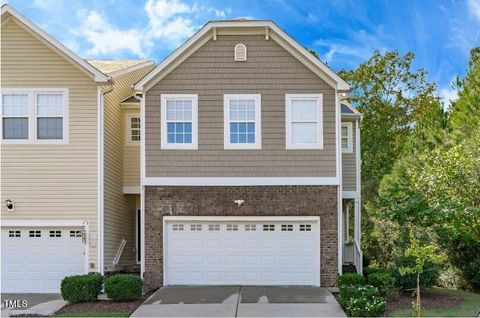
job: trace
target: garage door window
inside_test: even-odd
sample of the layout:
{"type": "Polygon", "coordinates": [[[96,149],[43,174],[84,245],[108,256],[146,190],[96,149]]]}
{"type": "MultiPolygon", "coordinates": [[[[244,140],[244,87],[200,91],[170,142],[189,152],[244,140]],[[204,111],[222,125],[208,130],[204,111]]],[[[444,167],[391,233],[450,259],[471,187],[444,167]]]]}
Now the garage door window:
{"type": "Polygon", "coordinates": [[[256,231],[256,225],[254,224],[246,224],[245,227],[245,231],[256,231]]]}
{"type": "Polygon", "coordinates": [[[172,226],[172,230],[175,231],[183,231],[184,229],[184,225],[182,224],[173,224],[172,226]]]}
{"type": "Polygon", "coordinates": [[[191,224],[191,228],[190,226],[191,231],[201,231],[202,229],[202,225],[200,224],[191,224]]]}
{"type": "Polygon", "coordinates": [[[29,233],[29,237],[41,237],[41,231],[39,230],[30,230],[29,233]]]}
{"type": "Polygon", "coordinates": [[[82,235],[80,230],[71,230],[70,233],[70,237],[81,237],[82,235]]]}
{"type": "Polygon", "coordinates": [[[50,233],[50,237],[61,237],[61,231],[59,230],[51,230],[50,233]]]}
{"type": "Polygon", "coordinates": [[[293,225],[291,224],[285,225],[287,224],[282,224],[281,226],[281,230],[284,231],[293,231],[293,225]]]}
{"type": "Polygon", "coordinates": [[[236,224],[227,224],[227,231],[238,231],[238,225],[236,224]]]}
{"type": "Polygon", "coordinates": [[[9,237],[21,237],[21,232],[18,230],[10,230],[9,233],[9,237]]]}
{"type": "Polygon", "coordinates": [[[218,224],[209,224],[209,231],[220,231],[220,225],[218,224]]]}
{"type": "Polygon", "coordinates": [[[275,231],[275,225],[273,224],[264,224],[263,227],[263,231],[275,231]]]}
{"type": "Polygon", "coordinates": [[[308,225],[302,224],[300,226],[300,231],[311,231],[311,225],[307,224],[308,225]]]}

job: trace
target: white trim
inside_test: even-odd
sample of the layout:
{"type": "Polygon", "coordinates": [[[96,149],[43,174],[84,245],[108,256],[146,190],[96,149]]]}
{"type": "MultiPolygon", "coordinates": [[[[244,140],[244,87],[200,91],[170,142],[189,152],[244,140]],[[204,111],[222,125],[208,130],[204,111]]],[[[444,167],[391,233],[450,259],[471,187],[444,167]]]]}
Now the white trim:
{"type": "Polygon", "coordinates": [[[2,220],[1,227],[84,227],[88,225],[88,222],[83,220],[2,220]]]}
{"type": "Polygon", "coordinates": [[[205,36],[207,41],[212,38],[213,33],[209,31],[213,28],[248,28],[263,28],[268,27],[270,30],[270,38],[275,40],[281,45],[285,47],[283,41],[278,41],[277,40],[278,37],[284,40],[289,46],[296,50],[308,66],[313,65],[318,69],[317,75],[321,77],[331,79],[327,82],[334,82],[334,86],[339,90],[346,91],[350,90],[350,85],[341,78],[325,64],[313,55],[301,45],[271,21],[215,21],[208,23],[170,55],[146,76],[134,86],[135,90],[141,91],[148,90],[147,84],[150,87],[156,83],[151,83],[152,79],[160,80],[157,75],[166,70],[179,57],[185,55],[184,52],[205,36]],[[274,33],[278,34],[277,38],[274,33]]]}
{"type": "Polygon", "coordinates": [[[262,124],[261,119],[261,94],[224,94],[224,149],[261,149],[262,146],[261,137],[262,136],[261,129],[262,124]],[[233,99],[253,99],[255,102],[255,143],[251,144],[246,143],[244,144],[234,144],[230,143],[230,111],[229,102],[233,99]]]}
{"type": "Polygon", "coordinates": [[[139,113],[127,113],[125,117],[126,132],[125,135],[125,144],[128,146],[139,146],[140,144],[140,140],[136,141],[132,141],[132,134],[131,119],[134,118],[139,118],[140,120],[140,129],[139,127],[140,135],[140,139],[141,137],[141,128],[142,122],[140,117],[141,117],[139,113]]]}
{"type": "Polygon", "coordinates": [[[337,229],[338,255],[338,273],[341,275],[343,272],[344,247],[343,240],[343,203],[342,194],[343,188],[342,184],[343,180],[342,171],[342,164],[341,141],[341,120],[340,116],[341,112],[341,106],[337,89],[335,92],[335,119],[336,117],[335,126],[336,136],[335,140],[336,146],[336,150],[337,176],[341,181],[337,189],[337,221],[338,225],[337,229]]]}
{"type": "Polygon", "coordinates": [[[318,257],[315,262],[318,268],[315,279],[316,286],[321,286],[321,220],[319,216],[164,216],[162,222],[162,230],[163,262],[163,279],[164,285],[168,285],[168,265],[167,267],[168,253],[167,243],[168,237],[165,223],[174,221],[185,222],[194,221],[203,222],[201,221],[210,222],[224,222],[228,221],[249,222],[251,221],[256,222],[262,221],[271,222],[279,222],[283,221],[290,222],[316,222],[318,229],[318,234],[315,240],[315,247],[318,252],[318,257]]]}
{"type": "Polygon", "coordinates": [[[141,186],[124,186],[123,189],[123,193],[126,194],[140,194],[141,192],[141,186]]]}
{"type": "Polygon", "coordinates": [[[140,176],[141,174],[140,183],[140,203],[141,223],[140,228],[141,232],[140,235],[142,240],[140,254],[141,252],[140,272],[142,279],[144,278],[145,266],[145,203],[145,193],[144,182],[146,174],[145,171],[145,109],[145,105],[146,93],[143,94],[140,100],[140,109],[141,123],[141,132],[140,155],[140,176]]]}
{"type": "Polygon", "coordinates": [[[90,75],[96,82],[109,82],[109,77],[104,74],[80,57],[74,53],[58,41],[56,40],[41,29],[18,12],[9,5],[4,3],[1,8],[1,14],[2,16],[7,12],[28,28],[31,32],[38,36],[44,42],[53,49],[63,56],[75,63],[71,63],[75,65],[83,71],[90,75]]]}
{"type": "Polygon", "coordinates": [[[334,177],[258,177],[164,177],[147,177],[149,178],[144,178],[142,184],[145,186],[258,186],[281,185],[339,185],[340,183],[338,178],[334,177]]]}
{"type": "Polygon", "coordinates": [[[141,257],[139,262],[138,260],[139,256],[141,256],[141,247],[139,251],[138,249],[138,243],[139,235],[141,235],[141,231],[140,230],[140,234],[138,230],[139,222],[138,217],[140,213],[140,222],[141,220],[141,210],[137,208],[136,210],[135,208],[135,258],[136,264],[141,264],[141,257]]]}
{"type": "Polygon", "coordinates": [[[162,94],[161,97],[161,149],[189,150],[194,150],[198,149],[198,94],[162,94]],[[166,101],[172,99],[188,99],[192,101],[192,143],[188,144],[173,144],[167,142],[167,130],[166,107],[166,101]]]}
{"type": "Polygon", "coordinates": [[[97,162],[97,207],[98,211],[97,216],[97,237],[98,269],[99,273],[104,274],[104,94],[101,87],[97,87],[97,130],[98,128],[97,137],[97,151],[98,155],[97,162]]]}
{"type": "Polygon", "coordinates": [[[345,149],[344,150],[343,145],[342,138],[343,140],[342,131],[340,133],[340,140],[341,140],[340,144],[342,148],[342,153],[351,154],[353,153],[353,123],[351,122],[342,122],[341,124],[341,128],[346,127],[347,129],[347,148],[345,149]]]}
{"type": "Polygon", "coordinates": [[[285,105],[286,139],[286,149],[323,149],[323,94],[285,94],[285,105]],[[315,143],[294,144],[292,141],[292,129],[291,108],[291,104],[292,100],[303,100],[301,99],[310,100],[315,99],[317,103],[317,107],[318,117],[316,120],[317,136],[317,142],[315,143]]]}
{"type": "MultiPolygon", "coordinates": [[[[361,214],[362,210],[361,209],[361,167],[362,164],[361,159],[361,144],[360,125],[361,121],[359,119],[356,123],[356,183],[357,197],[355,200],[358,204],[358,217],[359,221],[358,230],[359,231],[358,238],[358,245],[361,249],[361,219],[362,221],[361,214]]],[[[362,270],[363,272],[363,267],[362,270]]]]}
{"type": "Polygon", "coordinates": [[[356,191],[342,191],[342,198],[345,199],[352,199],[357,198],[359,197],[359,193],[356,191]]]}
{"type": "Polygon", "coordinates": [[[120,103],[121,108],[124,109],[140,109],[140,102],[123,102],[125,103],[120,103]]]}
{"type": "Polygon", "coordinates": [[[108,75],[111,77],[114,77],[126,74],[140,69],[150,65],[155,65],[155,64],[153,60],[148,60],[131,66],[114,71],[106,73],[108,75]]]}
{"type": "Polygon", "coordinates": [[[2,144],[64,144],[69,144],[69,88],[62,88],[46,87],[36,88],[2,87],[0,94],[0,138],[2,144]],[[17,117],[28,118],[28,139],[3,139],[3,94],[24,94],[28,95],[28,116],[5,116],[5,118],[17,117]],[[36,95],[42,93],[61,93],[63,97],[63,101],[62,116],[37,115],[37,100],[36,95]],[[62,117],[62,139],[38,139],[37,124],[37,117],[43,118],[52,117],[62,117]]]}

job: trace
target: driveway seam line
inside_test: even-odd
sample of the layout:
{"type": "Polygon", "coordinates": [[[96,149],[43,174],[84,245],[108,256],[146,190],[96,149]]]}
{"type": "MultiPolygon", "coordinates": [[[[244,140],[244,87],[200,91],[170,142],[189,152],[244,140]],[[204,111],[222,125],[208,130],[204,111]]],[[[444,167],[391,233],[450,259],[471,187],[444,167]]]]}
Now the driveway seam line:
{"type": "Polygon", "coordinates": [[[240,286],[239,289],[238,295],[236,308],[235,315],[234,317],[236,318],[238,314],[238,309],[240,301],[241,296],[242,286],[240,286]]]}

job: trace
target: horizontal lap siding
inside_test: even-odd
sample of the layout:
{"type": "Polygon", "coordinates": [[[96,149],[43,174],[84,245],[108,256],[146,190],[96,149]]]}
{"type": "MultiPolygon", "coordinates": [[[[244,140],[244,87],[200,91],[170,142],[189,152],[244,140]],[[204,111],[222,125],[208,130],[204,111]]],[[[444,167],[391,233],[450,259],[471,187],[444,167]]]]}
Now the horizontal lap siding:
{"type": "MultiPolygon", "coordinates": [[[[21,145],[1,144],[1,202],[10,199],[15,201],[15,212],[8,214],[4,204],[0,205],[2,220],[88,220],[90,233],[97,235],[97,85],[92,79],[12,20],[2,25],[1,66],[1,76],[2,88],[18,87],[22,88],[31,87],[40,88],[49,87],[69,89],[69,144],[54,145],[25,144],[21,145]]],[[[89,262],[97,263],[97,247],[89,247],[89,262]]],[[[89,270],[98,270],[97,265],[89,270]]]]}
{"type": "MultiPolygon", "coordinates": [[[[133,163],[123,161],[127,147],[125,147],[126,124],[124,118],[124,112],[120,105],[121,101],[131,96],[133,92],[131,85],[140,80],[153,66],[148,66],[126,74],[113,77],[113,90],[105,95],[105,154],[105,167],[104,171],[105,177],[104,185],[105,189],[104,208],[104,263],[108,270],[112,269],[114,259],[123,238],[127,241],[118,265],[135,264],[135,221],[136,195],[127,195],[123,193],[124,179],[124,170],[136,169],[133,167],[124,167],[133,163]]],[[[140,156],[140,149],[136,146],[138,156],[140,156]]],[[[138,167],[138,179],[140,173],[138,167]]]]}
{"type": "MultiPolygon", "coordinates": [[[[356,163],[356,121],[351,121],[352,123],[353,148],[353,153],[342,153],[342,183],[343,191],[356,191],[356,168],[357,170],[356,163]]],[[[345,122],[347,121],[342,121],[345,122]]]]}
{"type": "MultiPolygon", "coordinates": [[[[131,186],[140,187],[140,144],[135,145],[129,144],[125,144],[124,157],[124,177],[123,182],[124,186],[131,186]]],[[[140,116],[139,110],[133,109],[126,109],[124,112],[124,116],[123,121],[127,126],[127,121],[130,115],[140,116]]]]}
{"type": "Polygon", "coordinates": [[[218,36],[216,41],[210,40],[146,93],[146,177],[334,177],[336,164],[335,153],[335,91],[326,83],[273,40],[266,40],[261,35],[248,35],[244,36],[218,36]],[[323,122],[324,150],[285,150],[285,94],[298,94],[300,93],[310,94],[315,93],[323,93],[323,122]],[[160,94],[198,94],[198,108],[199,123],[198,150],[160,150],[160,94]],[[232,93],[261,94],[262,122],[262,150],[224,150],[224,130],[223,95],[232,93]],[[243,43],[247,46],[248,58],[247,62],[233,62],[233,47],[238,43],[243,43]]]}

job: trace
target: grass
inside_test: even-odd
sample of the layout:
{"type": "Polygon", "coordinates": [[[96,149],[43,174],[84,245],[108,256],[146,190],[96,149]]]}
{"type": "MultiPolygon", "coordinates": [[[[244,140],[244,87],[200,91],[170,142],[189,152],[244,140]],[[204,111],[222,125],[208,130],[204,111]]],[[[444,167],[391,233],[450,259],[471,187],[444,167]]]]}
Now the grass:
{"type": "Polygon", "coordinates": [[[53,317],[129,317],[131,314],[131,312],[72,312],[70,313],[65,313],[56,315],[53,317]]]}
{"type": "MultiPolygon", "coordinates": [[[[478,294],[466,291],[458,290],[436,288],[434,289],[428,290],[433,293],[450,295],[458,297],[462,299],[462,302],[458,305],[454,307],[448,308],[430,309],[426,309],[422,310],[422,316],[427,317],[476,317],[476,316],[480,310],[480,294],[478,294]]],[[[397,309],[389,314],[390,317],[411,317],[412,313],[412,309],[397,309]]]]}

